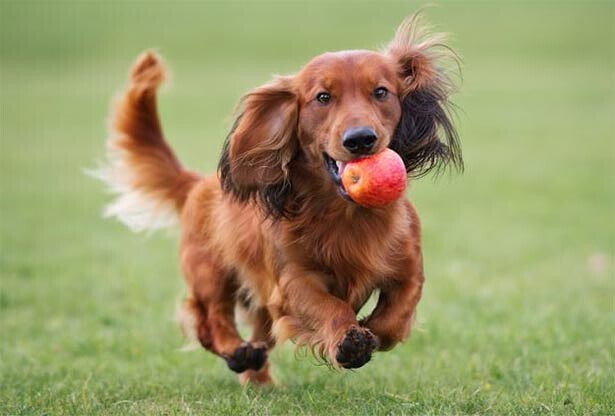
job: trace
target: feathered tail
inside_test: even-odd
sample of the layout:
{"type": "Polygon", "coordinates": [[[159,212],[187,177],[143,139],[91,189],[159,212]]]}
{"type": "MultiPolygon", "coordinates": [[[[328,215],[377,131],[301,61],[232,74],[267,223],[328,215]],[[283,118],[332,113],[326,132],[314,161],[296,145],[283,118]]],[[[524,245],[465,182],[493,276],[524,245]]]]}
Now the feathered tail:
{"type": "Polygon", "coordinates": [[[134,231],[154,230],[173,224],[182,208],[190,189],[199,178],[197,174],[183,168],[164,138],[158,117],[156,101],[156,90],[165,78],[165,68],[159,56],[151,52],[147,52],[139,57],[131,72],[129,86],[118,100],[110,122],[111,136],[107,143],[108,153],[106,165],[94,172],[95,176],[107,183],[117,197],[105,210],[105,216],[115,216],[134,231]]]}

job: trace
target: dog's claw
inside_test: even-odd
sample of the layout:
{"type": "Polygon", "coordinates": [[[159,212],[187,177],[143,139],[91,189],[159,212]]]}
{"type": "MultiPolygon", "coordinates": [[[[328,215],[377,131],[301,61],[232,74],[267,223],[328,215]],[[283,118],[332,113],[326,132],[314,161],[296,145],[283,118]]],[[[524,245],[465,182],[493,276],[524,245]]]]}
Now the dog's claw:
{"type": "Polygon", "coordinates": [[[224,357],[229,368],[236,373],[241,373],[249,369],[259,371],[264,365],[267,359],[267,349],[266,345],[244,343],[234,351],[230,356],[224,357]]]}
{"type": "Polygon", "coordinates": [[[344,339],[338,345],[338,349],[336,355],[336,361],[343,367],[348,369],[359,368],[366,364],[371,358],[372,353],[377,346],[377,341],[374,335],[367,328],[358,328],[352,327],[346,334],[344,339]]]}

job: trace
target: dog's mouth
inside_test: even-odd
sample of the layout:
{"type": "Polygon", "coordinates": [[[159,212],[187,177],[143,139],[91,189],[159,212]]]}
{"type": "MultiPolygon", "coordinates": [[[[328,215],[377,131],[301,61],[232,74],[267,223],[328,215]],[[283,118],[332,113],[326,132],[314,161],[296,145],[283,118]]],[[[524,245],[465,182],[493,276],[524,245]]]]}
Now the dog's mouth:
{"type": "Polygon", "coordinates": [[[335,160],[329,155],[325,152],[323,154],[327,170],[328,170],[329,174],[333,181],[337,186],[337,190],[341,197],[348,201],[352,201],[344,186],[341,178],[344,169],[346,165],[346,162],[340,161],[335,160]]]}

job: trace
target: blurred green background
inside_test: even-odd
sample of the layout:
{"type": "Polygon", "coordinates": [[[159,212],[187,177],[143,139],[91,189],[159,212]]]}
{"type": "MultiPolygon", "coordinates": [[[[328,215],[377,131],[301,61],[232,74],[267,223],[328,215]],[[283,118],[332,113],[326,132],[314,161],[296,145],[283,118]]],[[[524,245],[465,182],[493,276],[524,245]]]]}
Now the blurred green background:
{"type": "Polygon", "coordinates": [[[240,387],[222,361],[202,351],[181,352],[185,342],[173,320],[175,306],[184,294],[175,237],[134,235],[115,221],[101,219],[102,206],[110,199],[100,184],[82,174],[104,156],[105,123],[112,94],[124,85],[129,65],[144,48],[156,48],[168,61],[174,78],[161,92],[161,115],[168,138],[186,165],[204,171],[214,171],[222,142],[232,122],[232,110],[243,92],[267,81],[271,74],[295,72],[313,56],[328,50],[383,47],[401,20],[424,4],[416,2],[271,2],[267,3],[147,2],[1,2],[0,295],[0,414],[615,414],[615,286],[613,259],[615,228],[615,153],[613,136],[615,111],[615,7],[613,2],[442,2],[425,13],[436,28],[453,34],[452,43],[464,59],[463,81],[454,101],[459,107],[458,121],[466,163],[466,174],[414,182],[409,194],[423,216],[427,281],[416,330],[408,342],[389,353],[377,354],[369,365],[354,372],[336,373],[294,354],[289,344],[272,355],[280,387],[273,390],[240,387]]]}

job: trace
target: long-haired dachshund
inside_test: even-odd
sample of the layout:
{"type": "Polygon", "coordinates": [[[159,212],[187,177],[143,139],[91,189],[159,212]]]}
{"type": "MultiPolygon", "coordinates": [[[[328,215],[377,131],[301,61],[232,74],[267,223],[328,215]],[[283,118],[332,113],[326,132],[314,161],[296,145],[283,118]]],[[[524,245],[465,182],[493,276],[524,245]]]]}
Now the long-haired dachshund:
{"type": "Polygon", "coordinates": [[[181,263],[189,291],[184,307],[185,315],[202,346],[224,359],[243,381],[271,382],[267,353],[278,342],[290,339],[298,345],[306,345],[331,365],[352,369],[365,365],[375,350],[388,350],[408,336],[424,281],[419,218],[413,205],[405,197],[382,208],[365,208],[350,201],[340,180],[339,166],[350,160],[390,148],[401,155],[410,178],[450,163],[461,168],[462,162],[457,136],[446,106],[453,85],[441,65],[443,59],[455,57],[438,36],[430,36],[420,29],[416,18],[408,18],[397,31],[395,37],[384,51],[353,50],[321,54],[313,59],[295,75],[278,77],[246,94],[222,152],[217,174],[203,176],[183,168],[164,138],[156,109],[156,90],[166,76],[160,58],[150,51],[140,57],[132,70],[129,85],[117,104],[112,119],[113,136],[109,142],[109,164],[103,171],[104,178],[120,196],[105,212],[118,217],[136,231],[166,226],[175,216],[181,219],[181,263]],[[244,309],[254,331],[247,342],[238,333],[235,320],[236,307],[244,309]],[[356,314],[375,290],[380,291],[376,307],[369,316],[358,322],[356,314]]]}

